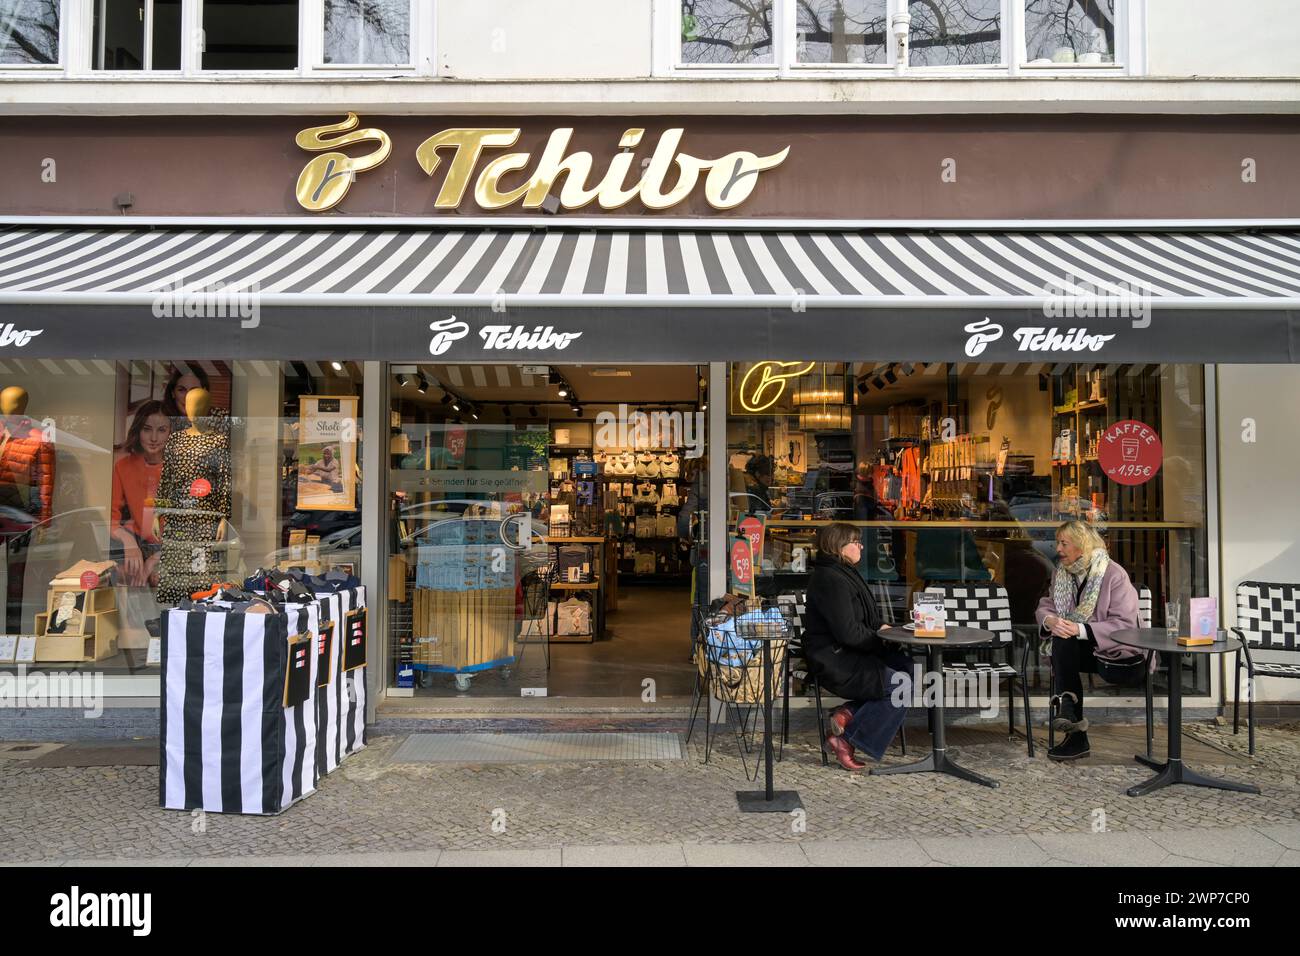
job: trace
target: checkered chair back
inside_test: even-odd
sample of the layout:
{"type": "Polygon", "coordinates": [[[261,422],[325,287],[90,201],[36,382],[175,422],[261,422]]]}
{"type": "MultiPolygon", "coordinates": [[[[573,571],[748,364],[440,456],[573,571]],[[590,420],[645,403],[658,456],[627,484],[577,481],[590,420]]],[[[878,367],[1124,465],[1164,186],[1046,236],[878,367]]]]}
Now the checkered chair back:
{"type": "Polygon", "coordinates": [[[1153,591],[1143,583],[1135,583],[1135,587],[1138,593],[1138,605],[1137,626],[1142,629],[1148,629],[1153,627],[1153,591]]]}
{"type": "Polygon", "coordinates": [[[967,585],[938,585],[927,588],[926,593],[943,595],[948,622],[953,625],[977,628],[994,632],[1001,643],[1010,643],[1014,640],[1009,595],[1005,588],[996,584],[971,584],[967,585]]]}
{"type": "Polygon", "coordinates": [[[778,607],[790,626],[790,639],[794,642],[801,644],[804,628],[804,616],[806,612],[806,591],[801,591],[778,594],[777,599],[778,607]]]}
{"type": "Polygon", "coordinates": [[[1293,651],[1300,650],[1297,638],[1297,630],[1300,626],[1300,584],[1245,581],[1238,585],[1236,593],[1236,609],[1237,625],[1249,645],[1266,649],[1293,651]]]}

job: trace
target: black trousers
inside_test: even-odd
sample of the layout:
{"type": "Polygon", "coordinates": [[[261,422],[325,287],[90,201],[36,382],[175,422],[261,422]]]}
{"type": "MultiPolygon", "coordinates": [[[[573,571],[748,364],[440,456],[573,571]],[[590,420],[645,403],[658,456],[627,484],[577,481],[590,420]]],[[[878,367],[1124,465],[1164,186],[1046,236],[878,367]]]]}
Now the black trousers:
{"type": "Polygon", "coordinates": [[[1082,719],[1084,698],[1081,675],[1085,673],[1097,674],[1109,683],[1132,687],[1141,682],[1145,674],[1144,667],[1136,660],[1123,664],[1114,664],[1096,656],[1097,643],[1090,633],[1088,639],[1052,637],[1053,695],[1061,695],[1067,692],[1074,694],[1077,703],[1064,698],[1060,703],[1060,714],[1068,719],[1078,721],[1082,719]]]}

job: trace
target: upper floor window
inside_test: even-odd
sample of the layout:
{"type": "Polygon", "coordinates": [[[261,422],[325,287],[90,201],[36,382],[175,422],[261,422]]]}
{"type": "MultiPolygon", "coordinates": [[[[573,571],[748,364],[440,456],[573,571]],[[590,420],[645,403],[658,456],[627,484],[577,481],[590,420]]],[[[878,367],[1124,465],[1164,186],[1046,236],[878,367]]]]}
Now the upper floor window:
{"type": "Polygon", "coordinates": [[[402,65],[411,63],[411,0],[324,0],[323,63],[330,64],[402,65]]]}
{"type": "Polygon", "coordinates": [[[60,61],[60,40],[61,0],[0,0],[0,67],[43,65],[57,65],[60,61]]]}
{"type": "Polygon", "coordinates": [[[1073,69],[1087,66],[1120,67],[1129,38],[1128,9],[1144,0],[657,0],[662,18],[660,38],[667,42],[671,63],[659,58],[660,67],[769,70],[782,74],[804,68],[894,68],[900,71],[949,71],[1033,68],[1073,69]]]}

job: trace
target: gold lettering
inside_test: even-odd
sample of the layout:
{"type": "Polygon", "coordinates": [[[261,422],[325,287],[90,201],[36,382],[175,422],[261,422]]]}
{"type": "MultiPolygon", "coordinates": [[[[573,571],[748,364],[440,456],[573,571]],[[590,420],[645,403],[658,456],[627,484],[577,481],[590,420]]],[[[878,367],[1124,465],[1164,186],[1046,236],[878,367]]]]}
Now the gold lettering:
{"type": "Polygon", "coordinates": [[[711,207],[721,210],[734,208],[748,198],[757,184],[759,172],[779,166],[790,152],[788,146],[778,153],[763,157],[747,151],[736,151],[712,161],[712,166],[706,178],[705,189],[706,199],[711,207]]]}
{"type": "Polygon", "coordinates": [[[531,180],[531,185],[523,203],[524,208],[539,208],[560,178],[565,177],[559,198],[562,206],[567,209],[581,208],[596,198],[598,190],[587,190],[586,183],[592,167],[593,157],[589,152],[581,151],[564,156],[573,132],[573,128],[560,128],[553,131],[531,180]]]}
{"type": "Polygon", "coordinates": [[[680,127],[665,131],[657,144],[648,167],[641,181],[639,192],[643,204],[649,209],[666,209],[682,201],[694,187],[701,169],[709,165],[685,154],[677,156],[676,163],[680,171],[676,186],[667,192],[663,192],[664,180],[672,164],[684,132],[680,127]]]}
{"type": "Polygon", "coordinates": [[[454,209],[460,205],[483,148],[509,147],[519,139],[520,128],[496,128],[482,129],[458,128],[442,131],[428,138],[417,147],[416,158],[428,176],[432,176],[441,163],[440,149],[450,147],[456,151],[435,202],[435,208],[454,209]]]}
{"type": "Polygon", "coordinates": [[[476,182],[474,195],[476,203],[483,209],[495,210],[511,205],[527,194],[532,184],[532,179],[526,181],[520,186],[505,192],[500,192],[499,183],[502,176],[509,172],[525,167],[529,159],[529,153],[511,153],[495,158],[487,164],[476,182]]]}
{"type": "Polygon", "coordinates": [[[637,197],[639,190],[639,183],[629,189],[623,187],[636,155],[631,151],[639,144],[644,135],[644,129],[634,128],[625,131],[619,142],[620,152],[615,155],[605,176],[597,188],[600,206],[605,209],[617,209],[637,197]]]}
{"type": "Polygon", "coordinates": [[[315,152],[330,150],[312,158],[300,173],[295,190],[296,198],[302,207],[313,211],[325,211],[337,205],[346,195],[357,173],[371,169],[383,163],[391,154],[391,141],[387,134],[376,128],[355,129],[360,119],[350,111],[342,122],[301,130],[294,139],[299,148],[315,152]],[[375,142],[380,146],[369,154],[354,158],[336,150],[360,142],[375,142]]]}

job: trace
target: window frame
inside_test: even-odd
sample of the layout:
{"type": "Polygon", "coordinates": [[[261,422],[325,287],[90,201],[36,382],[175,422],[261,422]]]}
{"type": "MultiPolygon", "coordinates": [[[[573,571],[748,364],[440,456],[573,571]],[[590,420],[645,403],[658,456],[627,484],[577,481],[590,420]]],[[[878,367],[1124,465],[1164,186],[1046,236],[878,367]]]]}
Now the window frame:
{"type": "Polygon", "coordinates": [[[11,74],[16,76],[45,75],[54,75],[61,76],[66,73],[69,60],[68,33],[71,9],[76,0],[59,0],[59,38],[58,45],[59,55],[57,63],[0,63],[0,76],[11,74]]]}
{"type": "MultiPolygon", "coordinates": [[[[1023,0],[1001,0],[1001,56],[997,64],[946,66],[927,66],[899,63],[897,45],[892,39],[886,45],[886,62],[881,64],[805,63],[796,61],[797,0],[774,0],[774,22],[780,25],[774,40],[774,62],[769,64],[710,64],[681,62],[680,0],[653,0],[655,18],[653,67],[655,76],[707,76],[719,78],[789,78],[864,79],[891,76],[907,78],[981,78],[1024,75],[1039,77],[1107,77],[1144,75],[1146,0],[1117,0],[1114,62],[1098,64],[1059,64],[1028,66],[1023,0]]],[[[909,8],[908,0],[887,0],[887,20],[909,8]]]]}

